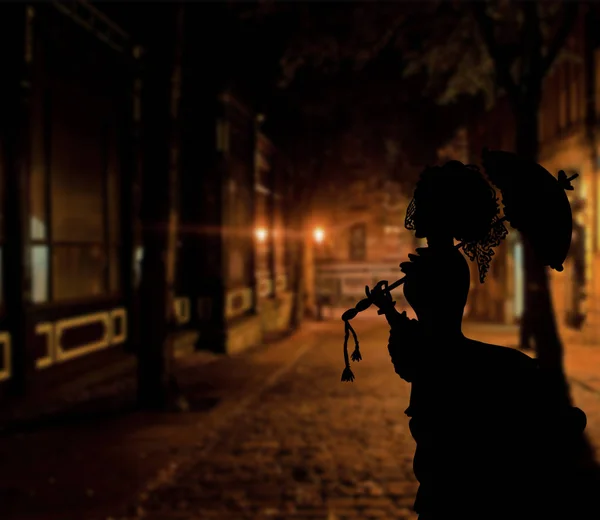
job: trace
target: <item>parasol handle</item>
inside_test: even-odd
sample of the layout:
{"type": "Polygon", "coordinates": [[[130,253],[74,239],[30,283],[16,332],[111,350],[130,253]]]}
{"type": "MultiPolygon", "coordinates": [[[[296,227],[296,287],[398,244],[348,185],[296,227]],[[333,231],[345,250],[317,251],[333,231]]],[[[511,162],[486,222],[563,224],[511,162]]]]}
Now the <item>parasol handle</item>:
{"type": "MultiPolygon", "coordinates": [[[[342,318],[343,321],[348,321],[353,319],[360,312],[364,311],[372,305],[371,299],[367,297],[359,301],[354,308],[349,309],[343,313],[342,318]]],[[[406,276],[405,276],[390,284],[387,287],[386,292],[389,292],[398,287],[402,285],[406,281],[406,276]]],[[[453,247],[459,248],[463,246],[465,242],[461,242],[453,247]]]]}
{"type": "MultiPolygon", "coordinates": [[[[359,301],[354,308],[349,309],[343,313],[342,318],[343,321],[348,321],[353,319],[358,313],[363,311],[369,308],[372,304],[372,303],[369,297],[367,297],[359,301]]],[[[390,292],[404,283],[407,277],[405,276],[390,284],[387,287],[386,292],[390,292]]],[[[465,240],[453,246],[458,249],[465,245],[465,240]]],[[[508,220],[506,216],[504,216],[496,222],[504,222],[508,220]]]]}

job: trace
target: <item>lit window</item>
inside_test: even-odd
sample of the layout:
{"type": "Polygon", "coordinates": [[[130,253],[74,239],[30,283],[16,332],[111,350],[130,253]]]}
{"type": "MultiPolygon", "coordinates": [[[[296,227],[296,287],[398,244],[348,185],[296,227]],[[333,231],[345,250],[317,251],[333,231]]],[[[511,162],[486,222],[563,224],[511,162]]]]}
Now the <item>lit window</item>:
{"type": "Polygon", "coordinates": [[[32,269],[31,285],[32,301],[35,303],[42,303],[48,301],[48,286],[49,276],[48,269],[49,263],[48,246],[44,245],[35,245],[31,247],[31,271],[32,269]]]}
{"type": "Polygon", "coordinates": [[[384,233],[390,235],[397,235],[402,233],[402,228],[399,226],[385,226],[384,229],[384,233]]]}

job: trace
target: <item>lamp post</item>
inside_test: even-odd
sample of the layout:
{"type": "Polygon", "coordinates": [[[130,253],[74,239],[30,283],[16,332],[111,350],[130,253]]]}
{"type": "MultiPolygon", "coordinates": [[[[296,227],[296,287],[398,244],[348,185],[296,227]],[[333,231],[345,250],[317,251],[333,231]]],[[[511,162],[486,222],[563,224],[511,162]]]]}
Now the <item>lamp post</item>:
{"type": "Polygon", "coordinates": [[[254,232],[256,241],[256,257],[255,270],[257,277],[256,281],[257,285],[257,306],[261,306],[261,301],[264,296],[263,289],[265,281],[266,258],[265,257],[266,253],[265,248],[269,235],[268,229],[264,227],[257,227],[254,232]]]}
{"type": "Polygon", "coordinates": [[[268,236],[268,232],[267,229],[260,227],[262,228],[257,228],[255,231],[255,235],[258,242],[258,243],[263,244],[265,243],[268,236]]]}
{"type": "Polygon", "coordinates": [[[325,233],[322,227],[316,227],[313,232],[313,238],[316,244],[322,244],[324,240],[325,236],[325,233]]]}
{"type": "MultiPolygon", "coordinates": [[[[322,292],[316,291],[315,299],[316,307],[316,319],[322,322],[323,318],[322,307],[326,303],[325,298],[322,292]]],[[[322,253],[322,246],[324,242],[325,238],[325,230],[321,227],[315,227],[313,230],[312,237],[315,244],[319,247],[322,253]]],[[[316,272],[316,265],[319,258],[314,258],[314,266],[316,272]]],[[[315,282],[314,286],[315,288],[317,284],[315,282]]]]}

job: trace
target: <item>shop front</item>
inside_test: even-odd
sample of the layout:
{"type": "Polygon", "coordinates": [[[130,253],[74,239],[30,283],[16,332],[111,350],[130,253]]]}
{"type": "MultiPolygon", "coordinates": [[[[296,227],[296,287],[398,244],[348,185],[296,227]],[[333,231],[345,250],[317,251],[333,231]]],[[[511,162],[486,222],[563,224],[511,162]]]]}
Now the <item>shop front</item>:
{"type": "Polygon", "coordinates": [[[3,20],[4,38],[12,37],[12,46],[3,45],[5,53],[11,53],[2,102],[5,116],[2,127],[2,241],[2,266],[0,394],[31,394],[86,375],[90,371],[132,358],[126,354],[130,327],[129,313],[133,290],[133,254],[130,187],[132,180],[132,106],[135,65],[132,46],[128,36],[102,14],[86,4],[52,4],[16,5],[3,20]],[[90,29],[89,20],[94,20],[94,30],[90,29]]]}

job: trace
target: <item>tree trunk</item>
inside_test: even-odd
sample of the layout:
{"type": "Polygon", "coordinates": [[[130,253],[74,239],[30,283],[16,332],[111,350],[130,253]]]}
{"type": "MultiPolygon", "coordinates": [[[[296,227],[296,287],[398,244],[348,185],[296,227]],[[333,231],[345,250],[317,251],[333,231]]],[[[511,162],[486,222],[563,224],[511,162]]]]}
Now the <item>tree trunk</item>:
{"type": "MultiPolygon", "coordinates": [[[[524,312],[521,324],[521,346],[528,344],[529,340],[533,339],[537,359],[549,378],[552,395],[547,397],[558,405],[569,406],[573,405],[563,363],[563,347],[556,321],[547,269],[538,261],[529,243],[523,236],[525,291],[524,312]]],[[[573,518],[580,517],[583,511],[586,517],[598,517],[597,489],[600,484],[600,474],[594,463],[595,458],[594,449],[584,432],[570,447],[569,461],[563,470],[568,473],[567,479],[573,487],[569,490],[564,490],[567,505],[573,518]]],[[[539,153],[538,126],[539,102],[528,101],[516,106],[516,124],[517,128],[516,153],[523,157],[537,161],[539,153]]]]}
{"type": "Polygon", "coordinates": [[[144,173],[142,211],[144,254],[140,289],[141,311],[142,318],[140,335],[141,343],[138,349],[138,404],[145,409],[163,409],[170,405],[171,391],[176,384],[170,370],[171,352],[171,334],[175,321],[173,304],[178,228],[179,135],[179,111],[182,50],[183,42],[183,3],[175,7],[173,26],[173,44],[157,47],[148,59],[144,101],[149,113],[144,119],[144,129],[146,136],[144,147],[144,173]]]}
{"type": "Polygon", "coordinates": [[[288,197],[286,206],[287,214],[287,225],[291,231],[290,235],[290,239],[287,244],[289,248],[288,258],[291,276],[290,287],[293,293],[293,297],[290,326],[292,330],[297,329],[301,324],[304,318],[305,310],[305,293],[304,250],[305,246],[304,239],[305,234],[303,230],[304,226],[303,212],[304,204],[298,198],[294,198],[294,193],[298,194],[298,190],[292,189],[293,185],[288,188],[288,197]]]}
{"type": "Polygon", "coordinates": [[[304,301],[305,294],[304,287],[304,244],[302,240],[295,239],[295,243],[292,256],[292,270],[293,276],[291,288],[293,292],[293,301],[291,315],[291,321],[290,325],[293,330],[297,329],[303,321],[305,308],[304,301]]]}
{"type": "MultiPolygon", "coordinates": [[[[568,386],[563,366],[563,347],[556,322],[547,269],[539,262],[527,240],[523,236],[524,260],[524,311],[521,322],[520,333],[520,348],[527,348],[533,339],[536,355],[540,363],[553,379],[557,399],[568,404],[571,403],[568,386]]],[[[540,102],[540,96],[535,94],[523,97],[522,101],[515,106],[517,131],[516,140],[516,152],[519,156],[538,162],[539,148],[538,121],[540,102]]]]}

